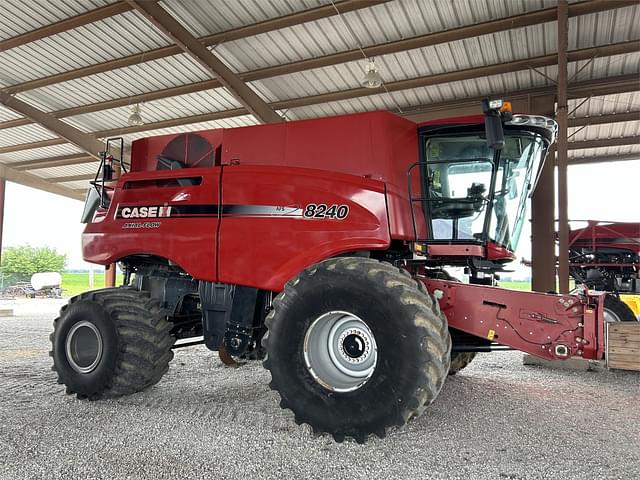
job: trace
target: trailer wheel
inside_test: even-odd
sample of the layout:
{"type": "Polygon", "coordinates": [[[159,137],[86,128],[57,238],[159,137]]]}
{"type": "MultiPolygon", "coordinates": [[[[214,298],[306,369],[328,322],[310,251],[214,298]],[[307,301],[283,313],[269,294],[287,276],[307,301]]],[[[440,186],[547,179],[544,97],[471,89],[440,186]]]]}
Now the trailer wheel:
{"type": "Polygon", "coordinates": [[[420,291],[417,283],[407,272],[373,259],[341,257],[324,261],[307,269],[286,285],[284,291],[274,299],[273,308],[266,320],[268,330],[263,340],[267,353],[264,365],[272,374],[270,386],[281,395],[280,407],[293,410],[297,424],[306,423],[317,433],[330,433],[338,443],[350,436],[362,444],[371,433],[383,438],[390,427],[403,425],[437,397],[449,368],[451,341],[445,319],[435,314],[431,296],[420,291]]]}
{"type": "Polygon", "coordinates": [[[604,320],[607,322],[615,322],[638,321],[631,308],[614,295],[607,294],[605,297],[604,308],[604,320]]]}
{"type": "Polygon", "coordinates": [[[126,287],[119,287],[88,292],[72,298],[61,310],[60,317],[54,321],[54,330],[50,337],[53,347],[50,353],[54,362],[53,369],[58,375],[58,383],[66,385],[68,394],[76,394],[79,399],[95,400],[120,396],[138,392],[158,382],[168,368],[173,355],[171,348],[176,338],[170,335],[171,325],[162,314],[158,302],[150,298],[149,294],[126,287]]]}

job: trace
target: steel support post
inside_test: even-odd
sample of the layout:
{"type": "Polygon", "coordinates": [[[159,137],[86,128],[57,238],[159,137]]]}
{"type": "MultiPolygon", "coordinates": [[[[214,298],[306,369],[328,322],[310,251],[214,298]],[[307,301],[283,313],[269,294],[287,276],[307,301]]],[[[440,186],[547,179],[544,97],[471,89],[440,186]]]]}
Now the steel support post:
{"type": "MultiPolygon", "coordinates": [[[[554,218],[555,193],[554,176],[554,153],[550,153],[541,169],[532,199],[531,220],[532,248],[531,252],[532,270],[532,290],[545,293],[556,290],[555,225],[554,218]]],[[[529,97],[529,107],[520,111],[553,117],[555,108],[555,95],[529,97]]]]}
{"type": "Polygon", "coordinates": [[[4,178],[0,178],[0,261],[2,257],[3,237],[3,221],[4,217],[5,197],[6,180],[4,178]]]}
{"type": "Polygon", "coordinates": [[[568,152],[568,116],[567,93],[568,74],[567,63],[568,39],[568,5],[567,0],[559,0],[558,5],[558,29],[557,33],[558,41],[558,69],[557,92],[557,108],[558,138],[556,152],[556,160],[558,176],[558,276],[560,293],[569,293],[568,239],[569,235],[568,212],[568,187],[567,174],[568,152]]]}
{"type": "Polygon", "coordinates": [[[111,264],[110,264],[105,267],[105,287],[115,287],[116,281],[116,273],[117,269],[115,263],[111,264]]]}

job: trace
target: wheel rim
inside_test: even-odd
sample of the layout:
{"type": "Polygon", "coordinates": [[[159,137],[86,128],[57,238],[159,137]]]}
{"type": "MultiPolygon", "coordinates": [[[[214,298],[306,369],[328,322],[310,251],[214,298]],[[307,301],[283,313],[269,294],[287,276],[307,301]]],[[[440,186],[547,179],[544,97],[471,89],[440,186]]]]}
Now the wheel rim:
{"type": "Polygon", "coordinates": [[[604,321],[607,322],[620,322],[621,320],[619,316],[616,313],[609,309],[605,308],[604,311],[604,321]]]}
{"type": "Polygon", "coordinates": [[[356,390],[366,383],[374,373],[377,362],[377,347],[374,335],[364,321],[355,315],[344,311],[332,311],[322,315],[313,321],[305,336],[304,343],[304,356],[306,367],[316,381],[326,389],[337,392],[348,392],[356,390]]]}
{"type": "Polygon", "coordinates": [[[89,373],[95,370],[101,359],[103,351],[103,343],[101,334],[95,325],[87,321],[82,321],[75,324],[68,333],[65,344],[66,357],[71,367],[76,371],[83,374],[89,373]]]}

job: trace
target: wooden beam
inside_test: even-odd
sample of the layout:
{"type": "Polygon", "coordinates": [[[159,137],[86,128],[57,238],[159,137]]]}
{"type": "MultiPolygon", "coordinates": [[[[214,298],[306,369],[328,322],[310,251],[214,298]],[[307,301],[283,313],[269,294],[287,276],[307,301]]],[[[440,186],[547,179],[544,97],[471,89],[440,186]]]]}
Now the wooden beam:
{"type": "Polygon", "coordinates": [[[42,178],[26,172],[19,172],[4,164],[0,164],[0,177],[12,182],[21,184],[30,187],[78,200],[83,200],[84,196],[78,194],[78,192],[63,186],[53,184],[42,178]]]}
{"type": "Polygon", "coordinates": [[[568,147],[570,150],[585,149],[632,145],[640,145],[640,135],[634,135],[636,136],[606,138],[569,142],[568,147]]]}
{"type": "Polygon", "coordinates": [[[593,125],[609,124],[623,122],[640,121],[640,111],[632,111],[630,112],[626,112],[591,116],[585,117],[573,118],[569,119],[569,127],[577,127],[593,125]]]}
{"type": "Polygon", "coordinates": [[[195,61],[201,65],[212,77],[217,78],[224,87],[261,123],[280,123],[284,120],[275,112],[269,106],[261,97],[249,87],[228,67],[215,54],[210,51],[166,10],[157,3],[137,0],[125,0],[135,9],[167,36],[195,61]]]}
{"type": "Polygon", "coordinates": [[[56,177],[50,177],[46,180],[53,183],[62,183],[79,181],[92,180],[95,178],[96,174],[94,173],[92,174],[86,174],[66,176],[56,177]]]}
{"type": "Polygon", "coordinates": [[[103,147],[102,143],[90,135],[85,133],[78,129],[57,119],[51,115],[40,110],[16,98],[5,92],[0,90],[0,103],[8,108],[25,116],[38,123],[53,133],[65,140],[77,146],[93,157],[99,159],[99,153],[103,147]]]}
{"type": "MultiPolygon", "coordinates": [[[[365,55],[376,56],[441,44],[481,34],[492,33],[539,23],[555,20],[555,8],[542,10],[477,24],[415,37],[364,48],[365,55]]],[[[162,89],[144,93],[71,108],[51,113],[58,118],[82,114],[146,102],[168,97],[198,92],[220,87],[221,83],[215,79],[162,89]]],[[[289,63],[237,74],[242,81],[248,82],[334,65],[363,58],[359,48],[348,51],[289,63]]],[[[570,5],[572,16],[596,12],[628,5],[634,3],[625,1],[613,3],[609,1],[593,0],[570,5]]],[[[28,119],[15,119],[0,123],[0,129],[30,124],[28,119]]],[[[24,91],[16,85],[6,87],[9,92],[24,91]]]]}
{"type": "Polygon", "coordinates": [[[5,40],[0,41],[0,52],[26,44],[53,35],[101,20],[131,10],[130,6],[124,2],[118,2],[106,6],[91,10],[87,12],[35,29],[5,40]]]}
{"type": "MultiPolygon", "coordinates": [[[[182,53],[182,49],[176,45],[171,45],[117,59],[30,81],[5,87],[8,92],[15,93],[38,88],[87,76],[111,71],[117,69],[155,60],[182,53]]],[[[336,9],[331,5],[322,6],[244,26],[223,32],[205,36],[198,39],[206,46],[214,45],[293,26],[337,15],[336,9]]],[[[391,0],[345,0],[335,3],[336,8],[342,13],[371,7],[391,0]]]]}
{"type": "Polygon", "coordinates": [[[79,154],[73,154],[47,158],[15,162],[10,163],[11,168],[20,171],[31,170],[54,167],[74,165],[78,164],[95,162],[95,158],[86,154],[81,153],[79,154]]]}

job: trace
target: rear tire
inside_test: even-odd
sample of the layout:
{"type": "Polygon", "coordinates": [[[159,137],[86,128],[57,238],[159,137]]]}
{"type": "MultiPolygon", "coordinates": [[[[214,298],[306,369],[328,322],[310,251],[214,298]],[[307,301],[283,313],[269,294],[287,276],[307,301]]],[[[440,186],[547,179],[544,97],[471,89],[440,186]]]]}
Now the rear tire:
{"type": "Polygon", "coordinates": [[[77,398],[94,400],[116,397],[137,392],[157,383],[168,369],[173,355],[171,348],[176,339],[170,335],[171,325],[162,314],[158,302],[150,298],[149,294],[126,287],[119,287],[88,292],[72,298],[61,310],[60,317],[54,321],[54,332],[49,336],[52,343],[53,370],[58,373],[58,383],[67,385],[67,394],[77,394],[77,398]]]}
{"type": "Polygon", "coordinates": [[[307,269],[286,285],[284,291],[274,299],[273,309],[266,319],[268,330],[263,340],[267,355],[264,365],[272,374],[270,386],[281,395],[280,407],[292,409],[298,424],[307,423],[318,433],[330,433],[338,443],[350,436],[362,444],[371,433],[383,438],[390,427],[403,425],[437,397],[449,368],[451,342],[445,318],[435,315],[431,296],[420,291],[417,282],[405,271],[372,259],[341,257],[328,260],[307,269]],[[324,332],[329,332],[325,342],[324,332]]]}
{"type": "Polygon", "coordinates": [[[616,322],[639,321],[629,306],[613,295],[607,294],[605,297],[604,307],[605,313],[605,321],[610,322],[616,322]]]}

